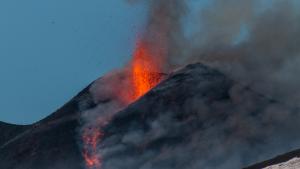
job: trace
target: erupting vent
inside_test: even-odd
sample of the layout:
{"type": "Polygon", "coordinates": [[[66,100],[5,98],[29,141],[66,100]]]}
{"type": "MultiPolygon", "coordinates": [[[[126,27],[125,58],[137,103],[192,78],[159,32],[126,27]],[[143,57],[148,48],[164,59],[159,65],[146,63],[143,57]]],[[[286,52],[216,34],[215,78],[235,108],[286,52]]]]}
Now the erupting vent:
{"type": "MultiPolygon", "coordinates": [[[[160,58],[163,56],[153,56],[151,45],[142,40],[138,40],[134,54],[128,68],[123,70],[127,76],[129,83],[126,88],[123,89],[122,92],[117,94],[117,99],[123,104],[127,105],[135,101],[146,93],[160,82],[162,78],[161,77],[159,65],[157,60],[154,60],[154,58],[160,58]]],[[[102,139],[104,134],[101,130],[101,127],[106,126],[100,120],[91,126],[86,127],[83,131],[82,137],[83,141],[83,156],[86,164],[85,164],[88,169],[101,169],[102,159],[97,149],[97,145],[102,139]]]]}
{"type": "Polygon", "coordinates": [[[160,70],[158,65],[151,53],[150,49],[146,43],[142,41],[138,41],[136,50],[135,50],[133,58],[131,65],[131,73],[130,77],[132,82],[132,89],[131,89],[133,93],[132,97],[130,101],[131,102],[135,100],[143,95],[159,83],[160,79],[161,79],[159,74],[160,70]]]}

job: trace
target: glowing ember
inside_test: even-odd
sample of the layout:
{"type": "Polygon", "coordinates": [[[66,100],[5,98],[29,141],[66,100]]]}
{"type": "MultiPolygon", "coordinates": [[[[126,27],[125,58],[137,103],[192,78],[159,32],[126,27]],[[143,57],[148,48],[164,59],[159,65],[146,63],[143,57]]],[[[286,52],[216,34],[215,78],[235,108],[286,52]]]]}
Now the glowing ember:
{"type": "Polygon", "coordinates": [[[87,168],[92,169],[100,169],[101,167],[101,159],[97,154],[97,144],[101,139],[103,135],[98,127],[94,128],[92,127],[87,129],[83,132],[83,134],[82,139],[84,143],[83,152],[83,157],[85,161],[87,168]]]}

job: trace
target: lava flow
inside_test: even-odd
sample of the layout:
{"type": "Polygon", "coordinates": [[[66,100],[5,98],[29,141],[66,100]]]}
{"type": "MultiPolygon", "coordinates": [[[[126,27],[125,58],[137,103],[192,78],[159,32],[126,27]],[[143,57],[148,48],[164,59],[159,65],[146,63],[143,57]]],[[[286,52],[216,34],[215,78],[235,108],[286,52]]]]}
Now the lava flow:
{"type": "Polygon", "coordinates": [[[88,169],[100,169],[101,165],[101,159],[97,153],[97,144],[103,135],[103,134],[101,131],[98,127],[88,127],[88,128],[84,130],[83,134],[82,139],[84,143],[83,150],[83,157],[85,161],[86,165],[88,169]]]}

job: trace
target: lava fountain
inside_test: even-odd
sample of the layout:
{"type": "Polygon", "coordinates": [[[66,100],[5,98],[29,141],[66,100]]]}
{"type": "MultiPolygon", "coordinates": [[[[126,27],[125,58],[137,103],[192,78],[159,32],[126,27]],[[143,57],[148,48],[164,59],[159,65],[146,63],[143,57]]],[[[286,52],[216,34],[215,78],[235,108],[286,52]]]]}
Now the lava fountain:
{"type": "MultiPolygon", "coordinates": [[[[91,118],[89,122],[90,126],[87,130],[82,130],[88,134],[83,133],[84,138],[83,139],[84,156],[88,169],[100,169],[103,163],[101,153],[101,145],[99,145],[103,139],[104,135],[103,129],[110,120],[115,114],[143,96],[154,87],[162,80],[163,76],[162,72],[167,71],[172,67],[169,56],[171,51],[170,47],[178,46],[176,42],[178,41],[177,32],[181,30],[180,26],[181,24],[181,15],[185,14],[181,9],[184,4],[183,0],[165,0],[161,1],[151,0],[149,5],[150,8],[147,22],[141,35],[138,37],[133,55],[128,65],[112,78],[114,82],[106,85],[110,87],[106,87],[113,91],[109,91],[112,95],[109,101],[115,102],[107,109],[103,109],[105,112],[96,112],[97,119],[91,118]],[[100,114],[109,114],[104,117],[100,114]],[[180,14],[177,13],[178,9],[180,9],[180,14]],[[105,124],[102,122],[105,118],[105,124]],[[116,109],[115,105],[118,105],[116,109]]],[[[105,103],[106,106],[111,103],[105,103]]],[[[106,89],[104,86],[104,93],[106,89]]]]}
{"type": "MultiPolygon", "coordinates": [[[[120,91],[116,86],[115,98],[122,106],[121,108],[124,108],[145,94],[154,87],[160,82],[162,78],[158,58],[163,58],[153,55],[153,47],[145,40],[139,39],[136,44],[136,47],[132,59],[128,65],[122,72],[126,75],[127,83],[123,85],[121,81],[116,83],[121,83],[122,88],[120,91]]],[[[87,125],[84,129],[82,135],[83,144],[83,148],[82,152],[86,167],[89,169],[101,169],[102,163],[101,152],[99,153],[98,147],[105,133],[102,132],[101,128],[105,126],[108,123],[104,123],[102,118],[107,119],[104,117],[97,117],[101,119],[96,119],[91,125],[87,125]]],[[[112,112],[110,116],[117,112],[120,108],[120,107],[115,109],[116,112],[112,112]]],[[[108,120],[104,120],[107,122],[108,120]]]]}
{"type": "Polygon", "coordinates": [[[131,81],[131,87],[130,91],[132,92],[132,96],[129,100],[129,102],[135,101],[137,99],[142,96],[159,83],[161,79],[161,73],[160,75],[161,70],[158,63],[158,60],[155,60],[156,57],[152,55],[151,49],[147,43],[141,40],[139,40],[130,65],[129,73],[129,77],[131,81]]]}

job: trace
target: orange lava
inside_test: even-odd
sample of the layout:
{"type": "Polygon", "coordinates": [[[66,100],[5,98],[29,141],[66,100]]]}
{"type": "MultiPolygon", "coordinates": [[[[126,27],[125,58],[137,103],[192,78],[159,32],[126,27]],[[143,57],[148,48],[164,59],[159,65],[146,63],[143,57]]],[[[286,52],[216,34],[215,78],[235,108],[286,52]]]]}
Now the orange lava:
{"type": "Polygon", "coordinates": [[[84,131],[83,134],[82,138],[84,143],[83,152],[83,157],[85,161],[87,168],[92,169],[100,169],[101,167],[101,159],[97,154],[97,144],[101,139],[103,135],[99,129],[98,127],[96,128],[89,128],[89,129],[84,131]]]}
{"type": "MultiPolygon", "coordinates": [[[[153,56],[149,44],[145,43],[144,41],[140,40],[137,44],[132,60],[130,63],[126,73],[128,74],[129,85],[123,85],[127,87],[123,87],[117,95],[117,99],[125,103],[125,106],[135,101],[146,93],[159,83],[161,79],[161,71],[159,67],[158,60],[154,60],[158,58],[158,57],[153,56]]],[[[92,127],[87,129],[83,131],[83,155],[86,165],[88,169],[101,169],[102,159],[98,152],[97,145],[101,140],[104,134],[101,132],[101,128],[103,125],[100,121],[95,129],[92,127]]],[[[118,88],[115,89],[118,91],[118,88]]]]}
{"type": "Polygon", "coordinates": [[[84,151],[83,152],[83,156],[85,160],[87,167],[93,169],[93,168],[97,169],[101,168],[101,162],[99,158],[98,160],[98,157],[89,153],[90,152],[84,151]]]}
{"type": "Polygon", "coordinates": [[[138,41],[136,49],[131,63],[130,74],[132,89],[131,88],[132,93],[132,97],[130,101],[134,101],[145,94],[146,93],[160,82],[161,78],[159,72],[161,72],[158,63],[154,58],[149,47],[146,43],[142,41],[138,41]]]}

